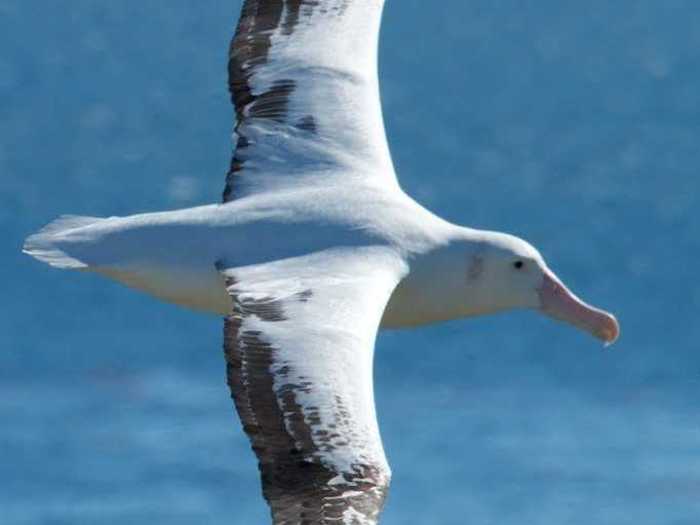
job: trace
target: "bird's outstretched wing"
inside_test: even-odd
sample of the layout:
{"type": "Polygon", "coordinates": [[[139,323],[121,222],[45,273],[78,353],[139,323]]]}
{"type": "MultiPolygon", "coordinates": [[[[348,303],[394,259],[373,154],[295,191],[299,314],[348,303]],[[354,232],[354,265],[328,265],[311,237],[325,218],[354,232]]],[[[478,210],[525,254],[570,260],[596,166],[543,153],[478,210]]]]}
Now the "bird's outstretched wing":
{"type": "Polygon", "coordinates": [[[398,256],[384,248],[336,249],[293,259],[240,268],[219,268],[225,277],[234,312],[226,318],[224,331],[228,381],[237,410],[259,462],[263,493],[270,506],[275,525],[322,524],[374,524],[382,507],[390,477],[377,425],[373,396],[372,367],[375,337],[384,308],[395,286],[405,273],[405,264],[398,256]]]}
{"type": "Polygon", "coordinates": [[[377,78],[377,46],[383,0],[245,0],[238,25],[230,46],[228,70],[230,92],[236,115],[235,150],[228,173],[223,198],[227,201],[252,193],[318,184],[341,186],[358,178],[371,178],[373,182],[393,187],[397,184],[384,132],[377,78]]]}

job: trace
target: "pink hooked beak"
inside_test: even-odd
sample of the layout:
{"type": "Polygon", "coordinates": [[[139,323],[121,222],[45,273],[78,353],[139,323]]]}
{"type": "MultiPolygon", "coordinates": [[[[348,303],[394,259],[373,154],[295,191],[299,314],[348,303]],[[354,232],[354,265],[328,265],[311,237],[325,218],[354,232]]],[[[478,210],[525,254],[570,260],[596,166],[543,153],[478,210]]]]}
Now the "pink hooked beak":
{"type": "Polygon", "coordinates": [[[586,304],[574,294],[550,271],[545,271],[543,283],[539,291],[542,312],[551,317],[571,324],[588,332],[605,342],[606,346],[613,343],[619,337],[619,326],[617,320],[612,314],[586,304]]]}

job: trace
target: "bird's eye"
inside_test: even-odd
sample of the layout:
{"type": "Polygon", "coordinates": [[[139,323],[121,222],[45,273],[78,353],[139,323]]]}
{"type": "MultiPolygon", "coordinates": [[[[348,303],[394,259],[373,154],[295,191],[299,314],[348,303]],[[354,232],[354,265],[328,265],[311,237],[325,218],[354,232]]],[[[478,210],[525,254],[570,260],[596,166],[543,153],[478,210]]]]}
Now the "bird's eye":
{"type": "Polygon", "coordinates": [[[519,260],[513,262],[513,267],[516,269],[522,269],[524,265],[523,261],[519,260]]]}

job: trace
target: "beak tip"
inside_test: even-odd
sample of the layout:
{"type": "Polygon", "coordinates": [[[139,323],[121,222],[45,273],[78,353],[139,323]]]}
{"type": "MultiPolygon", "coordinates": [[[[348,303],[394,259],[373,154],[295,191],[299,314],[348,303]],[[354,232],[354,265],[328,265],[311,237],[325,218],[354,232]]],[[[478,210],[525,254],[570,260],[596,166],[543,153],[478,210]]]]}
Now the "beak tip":
{"type": "Polygon", "coordinates": [[[614,315],[606,313],[606,321],[600,332],[599,336],[604,342],[604,346],[608,347],[615,343],[619,337],[620,333],[619,323],[618,322],[614,315]]]}

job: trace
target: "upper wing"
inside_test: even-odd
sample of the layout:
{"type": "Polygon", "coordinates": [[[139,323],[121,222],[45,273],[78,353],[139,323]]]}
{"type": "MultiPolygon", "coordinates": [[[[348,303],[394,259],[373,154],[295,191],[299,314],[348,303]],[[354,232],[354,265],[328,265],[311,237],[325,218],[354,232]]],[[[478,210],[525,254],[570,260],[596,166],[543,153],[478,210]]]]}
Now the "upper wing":
{"type": "Polygon", "coordinates": [[[259,460],[263,493],[270,506],[275,525],[320,524],[374,524],[382,507],[390,476],[377,425],[373,398],[372,365],[375,336],[385,305],[397,283],[405,273],[405,263],[396,255],[382,248],[329,251],[303,257],[241,268],[222,269],[233,304],[233,312],[225,321],[225,349],[228,383],[245,431],[259,460]]]}
{"type": "Polygon", "coordinates": [[[384,131],[377,79],[377,51],[379,27],[384,0],[246,0],[229,51],[229,87],[237,118],[237,140],[224,192],[224,201],[267,189],[312,184],[339,184],[353,177],[368,177],[391,186],[397,186],[384,131]]]}

